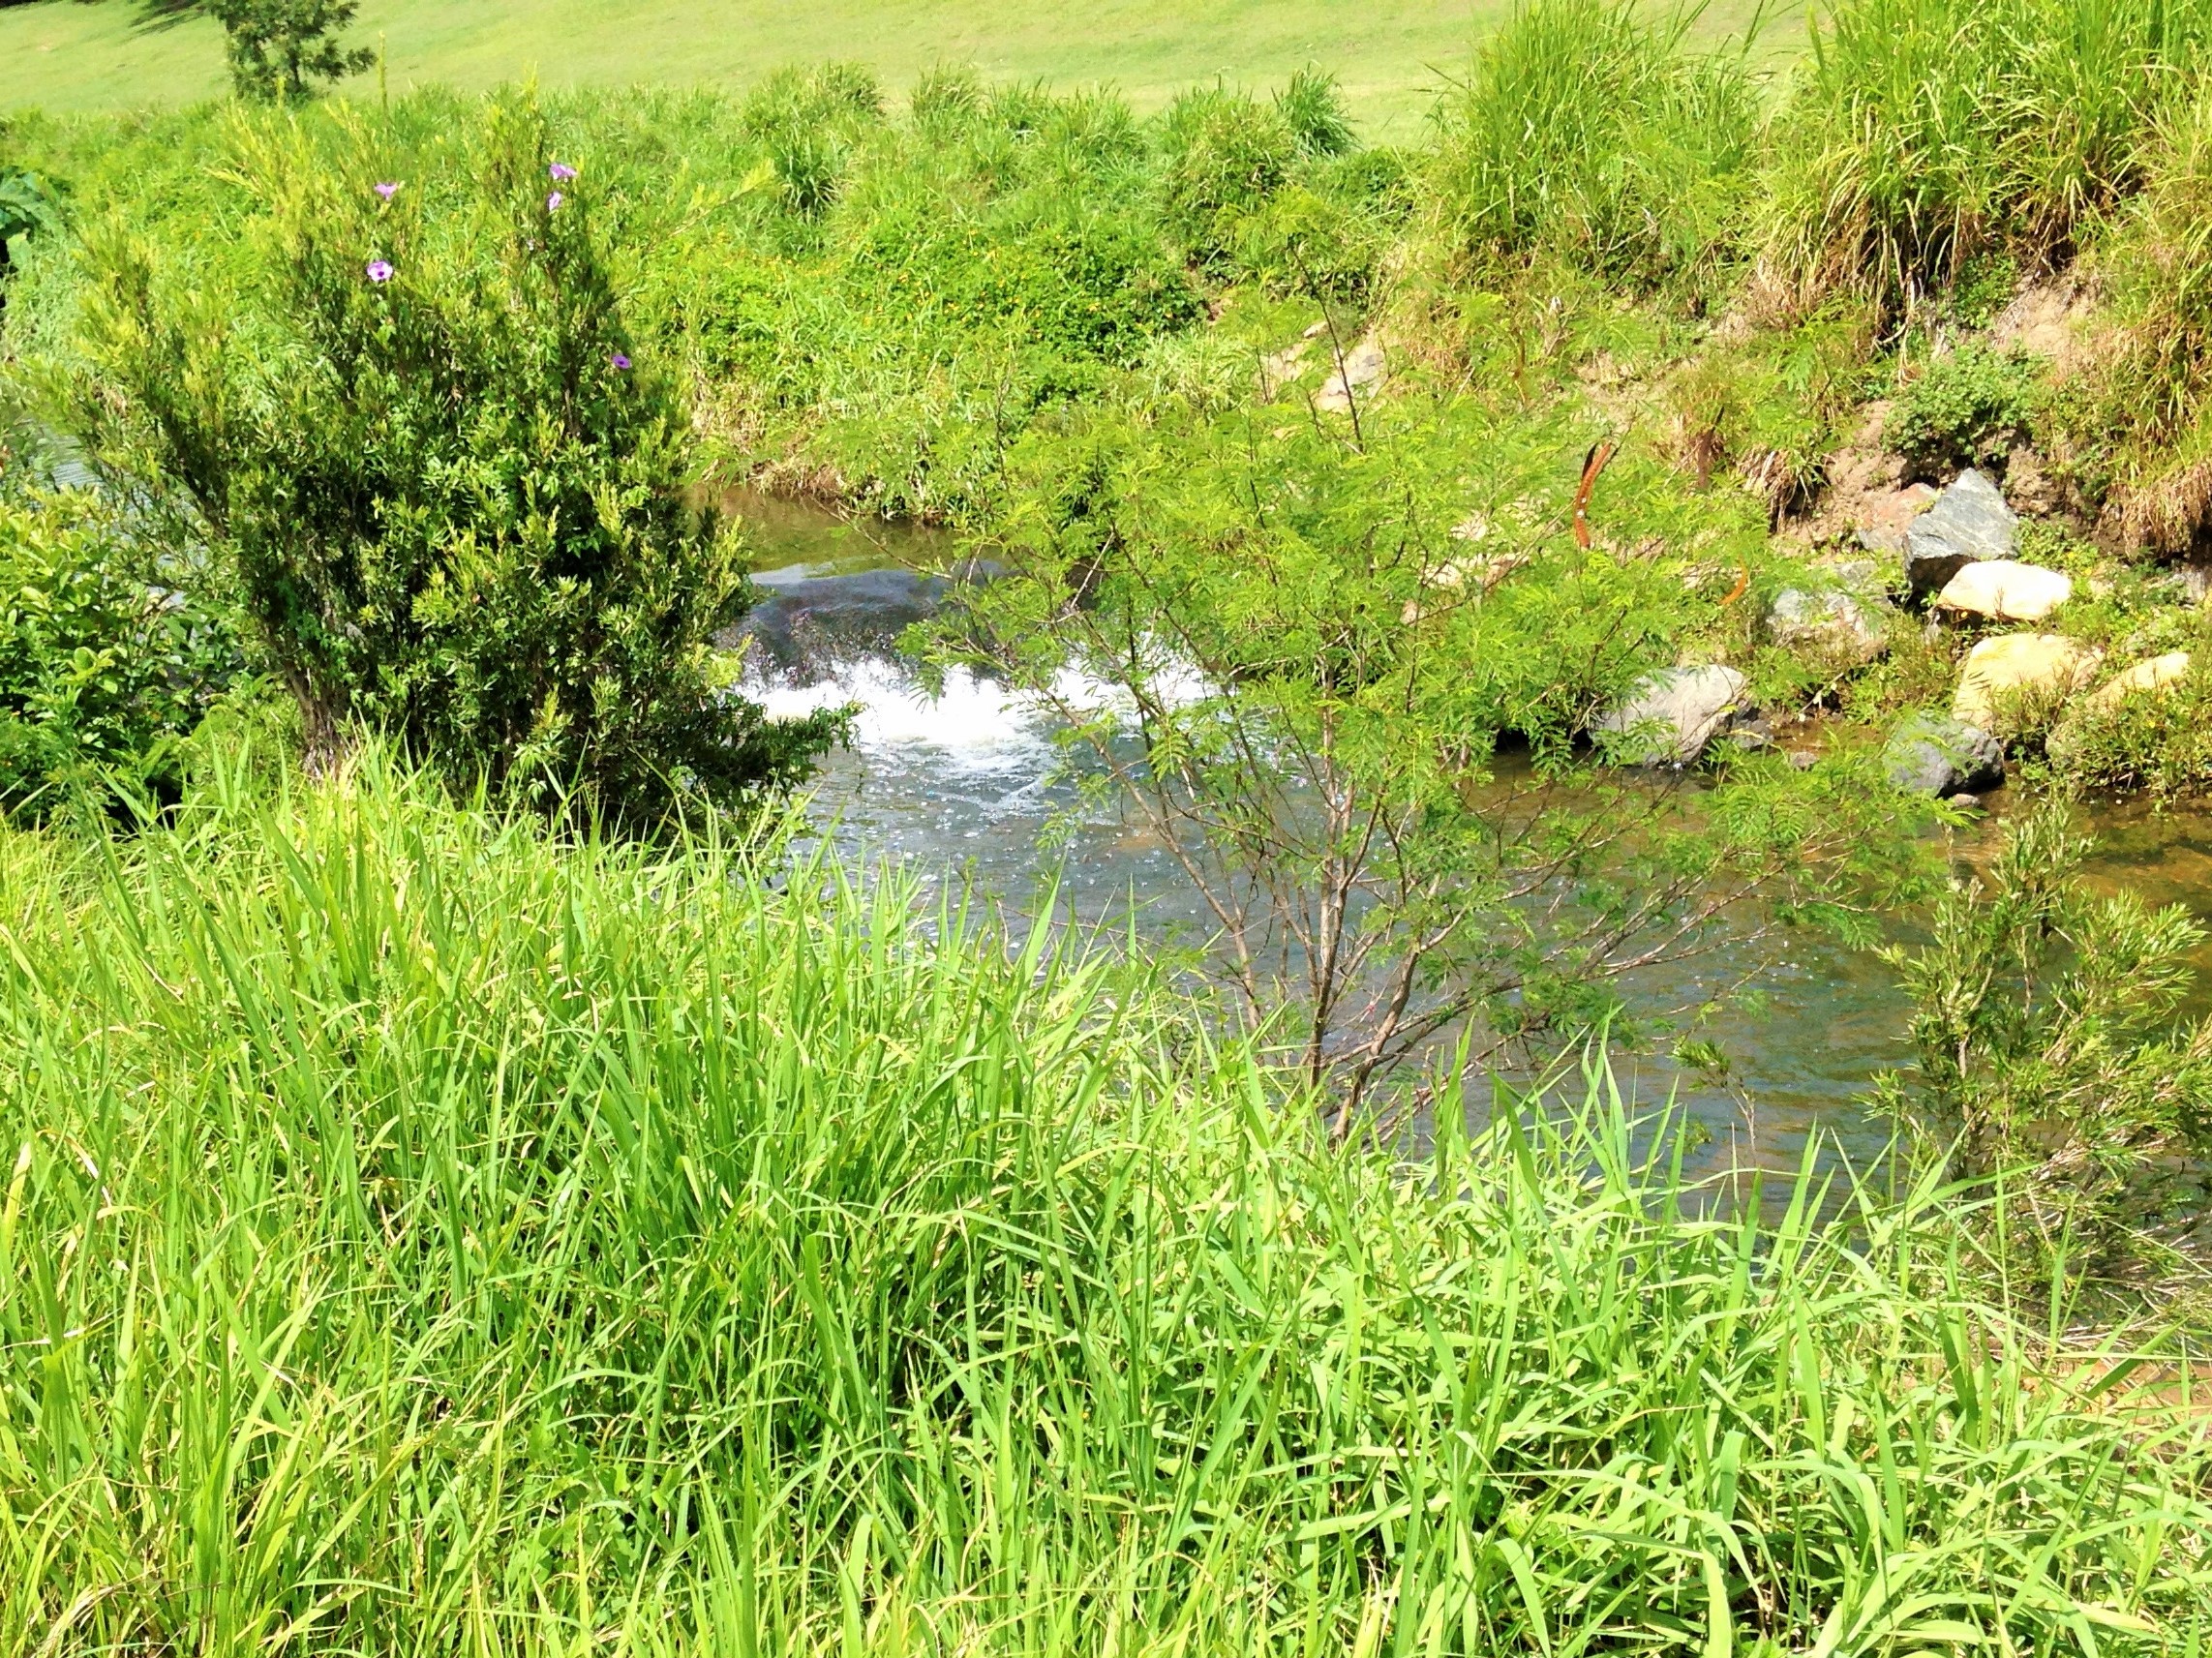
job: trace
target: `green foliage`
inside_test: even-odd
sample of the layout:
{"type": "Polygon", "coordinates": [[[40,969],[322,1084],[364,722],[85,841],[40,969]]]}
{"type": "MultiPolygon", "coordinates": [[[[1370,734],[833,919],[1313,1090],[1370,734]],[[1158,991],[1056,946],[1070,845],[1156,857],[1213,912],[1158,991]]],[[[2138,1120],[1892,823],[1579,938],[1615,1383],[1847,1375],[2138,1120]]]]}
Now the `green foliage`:
{"type": "Polygon", "coordinates": [[[2027,1231],[2058,1259],[2071,1250],[2086,1251],[2093,1266],[2113,1267],[2128,1254],[2127,1229],[2157,1220],[2172,1198],[2169,1153],[2203,1150],[2212,1140],[2212,1022],[2187,1026],[2176,1015],[2195,977],[2187,959],[2206,935],[2179,905],[2153,912],[2132,895],[2097,896],[2078,874],[2091,841],[2074,834],[2065,803],[2053,801],[2008,825],[1986,875],[1954,887],[1935,907],[1926,947],[1888,951],[1917,1008],[1913,1029],[1921,1059],[1921,1095],[1911,1099],[1893,1083],[1887,1099],[1970,1176],[2003,1178],[2027,1231]]]}
{"type": "Polygon", "coordinates": [[[823,719],[778,727],[722,693],[707,641],[741,613],[746,594],[736,542],[685,504],[692,450],[684,402],[627,331],[591,188],[551,150],[541,116],[527,100],[504,100],[439,169],[390,171],[376,128],[341,124],[335,158],[283,131],[240,133],[238,161],[254,221],[233,281],[208,287],[121,233],[94,239],[77,411],[111,467],[187,498],[236,576],[262,652],[302,708],[312,764],[323,764],[355,726],[383,728],[464,785],[472,779],[614,815],[651,817],[690,798],[723,801],[797,774],[833,731],[823,719]]]}
{"type": "Polygon", "coordinates": [[[1599,1076],[1524,1110],[1511,1095],[1473,1140],[1445,1115],[1428,1163],[1328,1147],[1306,1101],[1157,982],[910,909],[905,888],[803,864],[780,887],[713,843],[611,846],[442,804],[366,755],[342,789],[256,790],[220,768],[167,826],[110,851],[1,835],[0,1142],[15,1146],[0,1251],[0,1648],[244,1649],[300,1630],[342,1651],[866,1654],[1539,1653],[1653,1646],[1768,1652],[1979,1643],[2061,1651],[2092,1607],[2102,1653],[2176,1652],[2212,1612],[2204,1436],[2114,1341],[2059,1352],[1975,1287],[1972,1212],[1924,1191],[1900,1210],[1788,1178],[1733,1205],[1631,1154],[1639,1131],[1599,1076]]]}
{"type": "Polygon", "coordinates": [[[1646,286],[1708,267],[1724,247],[1742,175],[1752,158],[1757,100],[1740,56],[1691,54],[1683,48],[1693,11],[1657,15],[1625,0],[1527,0],[1480,49],[1467,82],[1439,105],[1436,185],[1450,233],[1477,260],[1551,254],[1590,272],[1646,286]]]}
{"type": "Polygon", "coordinates": [[[1264,106],[1247,95],[1217,87],[1185,93],[1168,107],[1162,130],[1163,163],[1158,189],[1160,217],[1165,229],[1198,263],[1218,271],[1226,268],[1241,220],[1262,207],[1289,177],[1302,144],[1285,107],[1264,106]]]}
{"type": "Polygon", "coordinates": [[[1885,444],[1905,459],[1915,475],[1947,482],[1961,467],[2000,465],[2014,443],[2027,437],[2039,400],[2036,365],[2021,352],[1997,350],[1971,339],[1947,354],[1930,359],[1895,401],[1882,432],[1885,444]]]}
{"type": "Polygon", "coordinates": [[[179,779],[176,740],[192,733],[208,705],[239,673],[237,641],[226,618],[208,610],[193,571],[157,569],[126,524],[90,495],[20,502],[0,498],[0,808],[34,820],[80,799],[99,803],[117,792],[134,800],[174,796],[179,779]]]}
{"type": "Polygon", "coordinates": [[[312,95],[318,82],[334,82],[363,72],[377,60],[368,48],[344,48],[335,37],[355,18],[357,0],[204,0],[225,30],[227,54],[234,88],[239,97],[269,102],[296,103],[312,95]]]}
{"type": "Polygon", "coordinates": [[[1687,651],[1738,648],[1737,621],[1706,558],[1764,563],[1761,513],[1682,496],[1670,468],[1624,454],[1602,521],[1609,544],[1584,550],[1568,535],[1569,434],[1376,405],[1359,427],[1298,422],[1262,434],[1248,419],[1161,412],[1140,428],[1100,422],[1020,450],[1008,505],[981,546],[1008,573],[974,595],[951,644],[1052,708],[1086,760],[1175,856],[1225,936],[1223,975],[1255,1028],[1279,1029],[1311,1077],[1337,1083],[1348,1118],[1390,1068],[1441,1033],[1467,1032],[1479,1048],[1597,1027],[1621,1010],[1615,984],[1648,950],[1663,956],[1748,891],[1795,913],[1843,919],[1877,888],[1910,883],[1920,866],[1890,798],[1849,755],[1805,775],[1776,764],[1731,759],[1703,797],[1590,764],[1582,735],[1644,675],[1687,651]]]}
{"type": "Polygon", "coordinates": [[[2007,251],[2031,263],[2062,256],[2087,223],[2139,184],[2145,136],[2171,69],[2190,62],[2212,15],[2197,0],[1836,0],[1819,20],[1779,119],[1762,182],[1761,256],[1765,276],[1782,304],[1803,308],[1839,290],[1876,300],[1893,318],[1953,285],[1979,256],[2007,251]]]}
{"type": "Polygon", "coordinates": [[[1335,76],[1310,67],[1295,72],[1274,101],[1277,108],[1298,148],[1307,155],[1330,157],[1346,154],[1355,148],[1355,136],[1335,76]]]}
{"type": "Polygon", "coordinates": [[[36,173],[15,166],[0,166],[0,280],[4,280],[11,263],[8,245],[14,239],[52,227],[59,216],[54,188],[36,173]]]}
{"type": "Polygon", "coordinates": [[[2054,770],[2079,788],[2144,790],[2163,799],[2212,793],[2212,673],[2197,665],[2209,659],[2200,634],[2188,672],[2168,683],[2104,701],[2085,699],[2070,709],[2052,730],[2047,740],[2047,757],[2054,770]]]}

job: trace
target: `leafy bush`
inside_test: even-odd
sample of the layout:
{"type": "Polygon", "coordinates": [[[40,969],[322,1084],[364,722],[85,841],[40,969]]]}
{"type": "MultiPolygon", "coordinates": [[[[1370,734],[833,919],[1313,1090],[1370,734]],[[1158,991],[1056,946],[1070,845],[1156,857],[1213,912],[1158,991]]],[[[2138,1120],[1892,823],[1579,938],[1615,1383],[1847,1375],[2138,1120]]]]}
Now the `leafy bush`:
{"type": "Polygon", "coordinates": [[[1651,285],[1708,264],[1725,240],[1738,178],[1751,158],[1757,101],[1740,57],[1687,52],[1688,11],[1658,19],[1627,0],[1527,0],[1481,48],[1466,85],[1439,106],[1436,166],[1441,208],[1461,248],[1478,258],[1553,254],[1587,271],[1651,285]]]}
{"type": "Polygon", "coordinates": [[[1946,482],[1960,467],[2001,463],[2015,442],[2027,437],[2037,401],[2036,370],[2031,360],[2019,352],[2001,352],[1979,341],[1967,340],[1947,355],[1932,359],[1897,399],[1884,426],[1884,442],[1907,461],[1915,475],[1946,482]]]}
{"type": "Polygon", "coordinates": [[[118,791],[137,799],[173,797],[177,780],[175,740],[192,733],[208,705],[240,671],[236,638],[226,618],[206,609],[184,571],[159,572],[127,528],[96,497],[78,495],[22,503],[0,498],[0,808],[38,818],[75,798],[104,799],[118,791]],[[159,585],[164,573],[178,587],[159,585]]]}
{"type": "Polygon", "coordinates": [[[2078,875],[2092,841],[2075,834],[2064,803],[2048,803],[2010,825],[1986,876],[1954,887],[1936,906],[1926,947],[1888,951],[1917,1008],[1912,1029],[1921,1059],[1921,1093],[1910,1097],[1893,1080],[1885,1099],[1969,1176],[2005,1178],[2016,1211],[2053,1252],[2084,1247],[2117,1266],[2129,1251],[2128,1228],[2157,1220],[2175,1194],[2167,1186],[2167,1154],[2212,1147],[2212,1021],[2188,1026],[2176,1017],[2195,977],[2187,959],[2206,935],[2178,904],[2153,913],[2132,894],[2098,896],[2078,875]]]}
{"type": "Polygon", "coordinates": [[[338,32],[351,22],[357,11],[357,0],[205,0],[225,29],[227,57],[235,89],[240,97],[276,102],[297,102],[310,95],[318,81],[335,81],[362,72],[376,61],[368,48],[344,48],[336,39],[338,32]]]}
{"type": "Polygon", "coordinates": [[[651,815],[691,797],[719,800],[796,775],[833,734],[831,721],[776,726],[722,693],[708,642],[746,602],[737,542],[685,504],[692,450],[685,405],[626,330],[589,182],[556,160],[535,106],[512,98],[493,104],[461,171],[385,175],[374,133],[356,128],[336,163],[283,130],[242,136],[238,165],[258,214],[234,285],[200,290],[132,239],[97,238],[82,346],[93,367],[78,397],[84,428],[111,466],[185,494],[234,570],[268,661],[301,706],[312,764],[325,763],[355,725],[381,726],[463,783],[481,776],[544,801],[570,791],[591,810],[651,815]]]}
{"type": "Polygon", "coordinates": [[[1181,94],[1167,110],[1162,132],[1164,158],[1159,187],[1161,220],[1167,232],[1201,264],[1221,269],[1233,250],[1240,219],[1261,207],[1288,179],[1301,146],[1282,110],[1259,104],[1248,96],[1216,88],[1181,94]]]}

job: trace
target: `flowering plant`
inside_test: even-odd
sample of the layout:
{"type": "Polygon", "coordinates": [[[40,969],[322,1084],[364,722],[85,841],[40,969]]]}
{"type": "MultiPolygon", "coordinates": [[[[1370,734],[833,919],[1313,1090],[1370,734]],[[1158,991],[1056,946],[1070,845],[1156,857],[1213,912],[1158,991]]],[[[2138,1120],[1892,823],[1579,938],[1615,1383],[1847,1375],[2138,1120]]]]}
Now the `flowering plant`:
{"type": "Polygon", "coordinates": [[[734,537],[688,503],[695,442],[686,406],[673,382],[632,368],[612,255],[574,178],[562,211],[547,213],[545,123],[526,96],[496,100],[470,154],[470,188],[375,193],[377,138],[354,126],[355,154],[340,168],[277,127],[248,140],[243,162],[263,220],[237,287],[215,306],[193,300],[144,248],[106,247],[84,341],[98,375],[85,388],[83,422],[106,464],[189,497],[213,543],[231,560],[267,660],[299,702],[313,759],[327,759],[363,724],[383,728],[455,778],[617,815],[654,814],[683,799],[727,800],[798,774],[837,730],[834,717],[778,725],[723,692],[708,640],[741,615],[749,597],[734,537]]]}

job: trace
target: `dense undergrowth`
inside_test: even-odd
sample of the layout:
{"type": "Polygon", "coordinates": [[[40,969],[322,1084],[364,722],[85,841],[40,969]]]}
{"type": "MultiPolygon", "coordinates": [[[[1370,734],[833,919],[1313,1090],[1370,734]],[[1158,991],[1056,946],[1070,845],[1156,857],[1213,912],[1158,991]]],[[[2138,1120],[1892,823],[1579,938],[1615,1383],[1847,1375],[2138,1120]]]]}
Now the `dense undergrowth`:
{"type": "Polygon", "coordinates": [[[114,846],[13,831],[0,838],[3,1139],[15,1149],[1,1225],[0,1648],[43,1650],[1260,1651],[1901,1650],[1972,1639],[2020,1650],[2180,1651],[2212,1606],[2203,1415],[2113,1350],[2070,1352],[1985,1294],[1938,1192],[1830,1209],[1809,1185],[1715,1210],[1640,1144],[1600,1074],[1409,1167],[1333,1147],[1245,1048],[1216,1048],[1176,995],[1073,947],[1007,953],[974,921],[915,912],[909,889],[802,862],[772,887],[744,851],[698,838],[655,850],[574,838],[443,799],[371,752],[334,784],[301,789],[219,748],[171,821],[114,846]]]}
{"type": "MultiPolygon", "coordinates": [[[[1834,512],[1858,467],[1898,485],[1981,465],[2028,507],[2021,550],[2076,583],[2056,625],[2101,666],[2197,652],[2165,695],[2006,713],[2016,777],[2190,793],[2212,783],[2212,643],[2171,571],[2212,521],[2204,398],[2208,10],[2191,0],[1838,0],[1786,73],[1640,8],[1535,0],[1477,50],[1419,145],[1364,147],[1318,72],[1265,99],[1201,86],[1162,113],[934,72],[897,105],[848,67],[776,76],[753,94],[502,95],[0,125],[0,157],[53,183],[5,266],[0,643],[0,1144],[17,1153],[0,1222],[0,1650],[1457,1651],[2197,1651],[2212,1610],[2212,1454],[2185,1353],[2079,1339],[2065,1255],[2082,1237],[2122,1255],[2126,1172],[2186,1173],[2205,1135],[2203,1031],[2173,1026],[2188,924],[2056,886],[2057,828],[1943,901],[1917,974],[1927,1103],[1977,1173],[2065,1164],[2032,1191],[1698,1191],[1593,1071],[1404,1162],[1354,1134],[1343,1010],[1394,1008],[1410,1077],[1445,1032],[1554,1041],[1607,1024],[1612,974],[1704,942],[1729,906],[1868,936],[1935,874],[1927,803],[1893,788],[1866,739],[1951,694],[1979,622],[1934,623],[1834,512]],[[750,723],[707,640],[745,604],[742,545],[693,505],[742,481],[961,527],[1006,577],[938,640],[1046,695],[1074,658],[1136,707],[1145,770],[1225,860],[1224,891],[1275,895],[1284,975],[1245,982],[1247,1033],[1143,965],[993,929],[689,807],[750,723]],[[1666,768],[1611,709],[1670,668],[1742,674],[1745,719],[1666,768]],[[217,706],[259,719],[257,669],[291,689],[318,779],[198,724],[217,706]],[[1869,639],[1784,638],[1782,601],[1842,593],[1869,639]],[[2001,320],[2027,299],[2066,311],[2058,345],[2001,320]]],[[[829,739],[822,721],[727,779],[732,799],[829,739]]]]}

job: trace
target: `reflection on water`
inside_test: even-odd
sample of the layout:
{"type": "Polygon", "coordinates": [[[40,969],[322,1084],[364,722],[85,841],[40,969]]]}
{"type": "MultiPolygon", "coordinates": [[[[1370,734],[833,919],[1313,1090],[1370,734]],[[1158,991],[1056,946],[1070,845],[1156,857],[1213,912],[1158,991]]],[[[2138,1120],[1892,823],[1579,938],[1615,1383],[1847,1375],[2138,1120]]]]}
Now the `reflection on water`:
{"type": "MultiPolygon", "coordinates": [[[[746,692],[779,714],[852,702],[860,710],[852,750],[833,756],[819,778],[811,811],[839,845],[863,859],[893,858],[1021,915],[1033,912],[1044,882],[1057,879],[1059,900],[1084,921],[1121,921],[1134,913],[1147,933],[1203,934],[1203,906],[1166,849],[1109,806],[1083,805],[1074,783],[1056,779],[1052,727],[987,679],[955,670],[933,697],[894,653],[895,623],[871,635],[839,609],[869,570],[945,567],[952,551],[944,536],[890,525],[844,526],[814,509],[739,504],[763,561],[755,580],[806,602],[771,619],[796,643],[781,658],[754,644],[746,692]]],[[[1820,933],[1800,929],[1775,944],[1739,939],[1696,959],[1648,969],[1628,987],[1631,1014],[1646,1017],[1704,1003],[1756,972],[1754,993],[1735,998],[1703,1031],[1730,1062],[1725,1077],[1684,1070],[1660,1053],[1628,1049],[1613,1056],[1621,1087],[1647,1102],[1675,1097],[1709,1136],[1699,1163],[1796,1171],[1815,1134],[1864,1167],[1878,1158],[1889,1132],[1857,1103],[1875,1075],[1912,1063],[1905,1036],[1908,1007],[1883,964],[1820,933]]],[[[2192,810],[2161,814],[2134,802],[2099,813],[2100,849],[2090,873],[2100,885],[2212,914],[2212,823],[2192,810]]],[[[1952,852],[1964,869],[1986,858],[2000,818],[1955,837],[1952,852]]],[[[2212,987],[2212,950],[2201,961],[2212,987]]]]}

